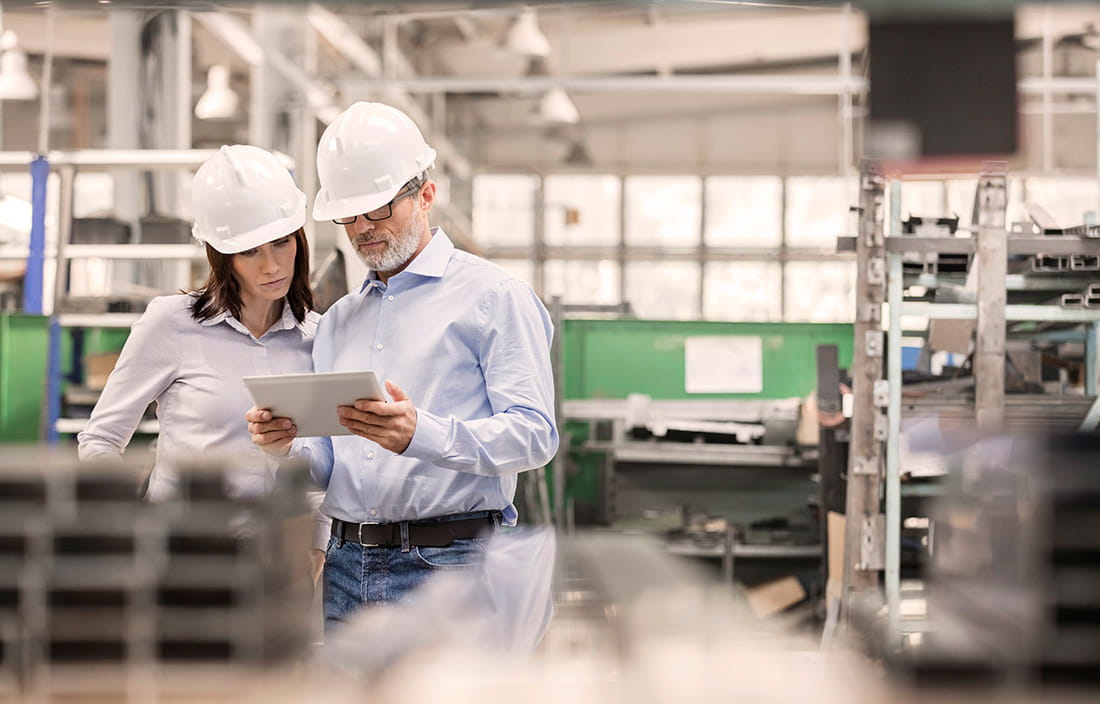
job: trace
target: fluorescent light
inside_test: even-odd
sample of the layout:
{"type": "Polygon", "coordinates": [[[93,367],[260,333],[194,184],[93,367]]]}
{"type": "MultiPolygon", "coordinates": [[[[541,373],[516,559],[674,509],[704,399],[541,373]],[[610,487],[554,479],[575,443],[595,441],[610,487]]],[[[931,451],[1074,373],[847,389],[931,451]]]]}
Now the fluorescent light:
{"type": "Polygon", "coordinates": [[[576,106],[562,88],[553,88],[544,95],[539,104],[539,116],[550,123],[558,123],[573,124],[579,122],[579,112],[576,106]]]}
{"type": "Polygon", "coordinates": [[[0,100],[32,100],[38,97],[38,86],[27,70],[27,58],[25,54],[18,46],[18,41],[14,32],[7,30],[0,39],[0,100]]]}
{"type": "Polygon", "coordinates": [[[230,74],[227,67],[219,64],[213,66],[209,69],[207,79],[208,83],[206,92],[201,96],[195,108],[195,116],[200,119],[209,120],[221,120],[230,119],[236,116],[239,102],[238,96],[229,85],[230,74]]]}
{"type": "Polygon", "coordinates": [[[550,54],[551,48],[549,41],[538,26],[537,16],[533,8],[525,8],[512,24],[505,37],[504,47],[509,50],[521,56],[544,58],[550,54]]]}

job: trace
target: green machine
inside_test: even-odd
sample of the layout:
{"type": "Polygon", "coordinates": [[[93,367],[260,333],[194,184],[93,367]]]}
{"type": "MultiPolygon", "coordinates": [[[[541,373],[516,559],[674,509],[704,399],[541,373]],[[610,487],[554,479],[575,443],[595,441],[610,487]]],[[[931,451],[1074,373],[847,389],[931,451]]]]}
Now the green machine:
{"type": "MultiPolygon", "coordinates": [[[[561,347],[560,370],[565,431],[562,440],[568,454],[568,476],[564,489],[564,500],[574,508],[577,523],[605,521],[606,453],[592,450],[596,424],[583,419],[578,407],[604,400],[626,399],[632,394],[643,394],[656,401],[724,401],[728,400],[757,401],[804,398],[816,387],[816,348],[820,345],[837,345],[840,366],[850,366],[853,349],[853,325],[847,324],[722,322],[712,321],[663,321],[628,319],[564,319],[560,327],[561,347]],[[759,338],[761,391],[753,393],[692,393],[688,391],[685,349],[690,338],[711,338],[726,336],[759,338]]],[[[654,471],[676,471],[668,467],[654,471]]]]}
{"type": "MultiPolygon", "coordinates": [[[[45,316],[16,313],[0,313],[0,444],[34,444],[46,437],[48,383],[50,318],[45,316]]],[[[60,338],[60,373],[62,378],[57,393],[63,393],[64,382],[79,382],[83,376],[82,360],[85,355],[121,350],[129,333],[129,329],[110,329],[62,330],[60,338]]]]}
{"type": "Polygon", "coordinates": [[[852,360],[853,326],[849,324],[715,322],[709,321],[663,321],[627,319],[595,320],[566,319],[562,327],[564,399],[623,398],[632,393],[647,394],[656,399],[718,398],[748,398],[771,399],[803,397],[816,387],[815,349],[819,344],[834,344],[838,346],[840,365],[847,366],[852,360]],[[685,389],[685,340],[691,336],[760,336],[763,349],[763,390],[756,394],[690,394],[685,389]]]}
{"type": "Polygon", "coordinates": [[[49,318],[44,316],[2,313],[0,317],[0,443],[34,443],[39,441],[44,420],[44,404],[47,388],[49,318]]]}

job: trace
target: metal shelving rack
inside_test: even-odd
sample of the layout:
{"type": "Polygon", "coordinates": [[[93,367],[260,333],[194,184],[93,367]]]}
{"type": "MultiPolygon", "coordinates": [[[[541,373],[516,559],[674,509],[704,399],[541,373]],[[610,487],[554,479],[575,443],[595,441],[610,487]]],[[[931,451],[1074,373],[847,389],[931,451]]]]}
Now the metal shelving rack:
{"type": "MultiPolygon", "coordinates": [[[[788,445],[692,444],[629,439],[626,423],[628,401],[623,399],[566,400],[562,404],[565,418],[578,422],[608,423],[607,439],[595,439],[598,434],[594,429],[581,449],[604,455],[603,476],[606,510],[613,516],[616,478],[620,466],[659,465],[673,475],[678,471],[701,468],[754,469],[765,468],[782,472],[809,472],[816,469],[816,457],[788,445]]],[[[822,553],[822,544],[738,543],[731,529],[724,537],[702,542],[688,538],[670,540],[665,544],[669,553],[683,557],[721,559],[724,580],[733,581],[733,563],[738,559],[761,560],[796,560],[819,559],[822,553]]],[[[660,417],[711,419],[715,418],[761,416],[775,417],[784,413],[793,418],[797,416],[797,406],[788,399],[676,400],[650,401],[653,412],[660,417]]]]}
{"type": "MultiPolygon", "coordinates": [[[[884,586],[887,610],[887,649],[895,650],[901,646],[900,571],[901,476],[900,457],[902,315],[941,320],[976,320],[975,376],[976,380],[975,414],[979,427],[993,427],[1004,421],[1006,408],[1004,386],[1006,323],[1016,321],[1085,323],[1085,393],[1093,398],[1079,428],[1092,430],[1100,419],[1100,396],[1096,396],[1100,326],[1100,308],[1065,308],[1051,304],[1007,304],[1007,291],[1057,288],[1057,278],[1049,275],[1038,281],[1005,272],[1008,255],[1100,256],[1100,239],[1066,235],[1010,236],[1005,223],[1006,175],[1002,167],[990,165],[979,177],[976,224],[970,237],[900,236],[900,183],[894,182],[889,203],[893,235],[881,238],[882,247],[857,269],[861,277],[885,270],[885,287],[872,288],[863,318],[880,320],[881,303],[888,304],[889,323],[884,353],[869,355],[881,365],[883,355],[886,362],[886,379],[880,381],[873,399],[856,396],[853,423],[858,413],[869,419],[878,419],[885,405],[885,432],[875,435],[885,443],[884,479],[885,517],[884,535],[857,534],[859,542],[853,545],[851,532],[846,538],[846,555],[859,555],[868,544],[875,550],[884,545],[884,586]],[[909,253],[977,254],[978,299],[976,303],[936,303],[904,300],[903,255],[909,253]]],[[[875,164],[864,166],[863,187],[868,202],[881,197],[883,182],[875,164]]],[[[882,208],[864,208],[860,215],[862,231],[882,231],[882,208]]],[[[840,238],[838,250],[858,249],[855,238],[840,238]]],[[[924,274],[913,282],[926,287],[937,280],[924,274]]],[[[848,519],[873,523],[873,516],[853,516],[850,508],[848,519]]],[[[850,462],[853,467],[860,460],[853,451],[850,462]]]]}
{"type": "MultiPolygon", "coordinates": [[[[46,442],[56,443],[60,433],[78,432],[83,426],[83,420],[60,418],[61,374],[61,328],[129,328],[141,315],[134,313],[78,313],[59,310],[65,287],[65,264],[72,260],[88,258],[123,260],[205,260],[204,249],[196,244],[148,244],[78,245],[71,242],[76,177],[79,171],[102,171],[119,169],[160,170],[195,169],[214,154],[216,150],[116,150],[89,150],[52,151],[44,156],[29,152],[0,152],[0,170],[15,171],[29,169],[32,180],[32,222],[29,244],[26,249],[5,248],[0,254],[3,259],[27,259],[22,308],[27,314],[50,314],[46,420],[46,442]],[[52,169],[59,175],[59,189],[56,245],[47,247],[46,228],[47,204],[47,182],[52,169]],[[46,291],[45,272],[51,266],[55,273],[53,291],[46,291]]],[[[156,432],[156,424],[147,422],[139,426],[139,432],[156,432]]],[[[294,164],[286,155],[276,154],[290,169],[294,164]]]]}

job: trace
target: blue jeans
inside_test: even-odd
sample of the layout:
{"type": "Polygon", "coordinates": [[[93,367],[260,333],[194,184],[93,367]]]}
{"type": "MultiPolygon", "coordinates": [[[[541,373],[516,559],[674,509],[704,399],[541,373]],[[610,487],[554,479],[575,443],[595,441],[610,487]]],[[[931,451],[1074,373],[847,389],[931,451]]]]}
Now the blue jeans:
{"type": "MultiPolygon", "coordinates": [[[[323,576],[323,607],[326,632],[330,632],[355,611],[367,605],[399,601],[436,572],[474,569],[483,562],[487,537],[458,539],[446,547],[413,547],[406,553],[399,547],[367,547],[332,535],[327,548],[323,576]]],[[[491,516],[492,512],[480,511],[425,520],[420,522],[441,522],[491,516]]]]}

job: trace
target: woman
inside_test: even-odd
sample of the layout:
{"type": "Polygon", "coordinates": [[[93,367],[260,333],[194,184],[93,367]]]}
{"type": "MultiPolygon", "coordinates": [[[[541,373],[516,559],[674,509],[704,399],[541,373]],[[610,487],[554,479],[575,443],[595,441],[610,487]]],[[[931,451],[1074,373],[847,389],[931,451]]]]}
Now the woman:
{"type": "MultiPolygon", "coordinates": [[[[174,494],[178,479],[170,464],[170,457],[194,457],[209,454],[239,456],[238,470],[229,476],[227,489],[230,495],[243,498],[262,495],[274,482],[274,466],[251,442],[243,416],[252,404],[242,382],[243,376],[312,372],[311,350],[318,319],[309,285],[309,252],[302,227],[306,216],[306,198],[283,165],[272,154],[251,145],[224,146],[198,169],[193,184],[194,236],[205,244],[211,271],[204,287],[196,291],[154,298],[132,330],[85,429],[78,436],[80,459],[121,455],[150,403],[156,401],[160,428],[154,467],[148,483],[147,497],[155,502],[174,494]]],[[[318,517],[317,527],[321,548],[328,541],[327,523],[318,517]]]]}

